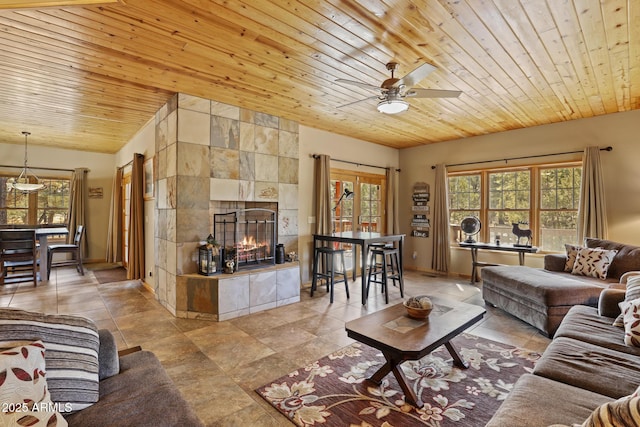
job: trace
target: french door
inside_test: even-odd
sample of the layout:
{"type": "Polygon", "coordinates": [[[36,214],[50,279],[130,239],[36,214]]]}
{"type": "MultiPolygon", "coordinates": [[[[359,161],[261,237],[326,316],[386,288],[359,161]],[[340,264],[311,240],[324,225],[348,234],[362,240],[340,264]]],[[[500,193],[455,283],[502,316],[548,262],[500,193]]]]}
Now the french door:
{"type": "MultiPolygon", "coordinates": [[[[385,232],[385,209],[386,179],[385,175],[368,174],[354,171],[332,169],[331,174],[332,218],[332,226],[333,232],[355,231],[385,232]]],[[[345,244],[341,246],[346,250],[345,256],[348,269],[352,269],[355,261],[358,271],[360,260],[354,255],[352,245],[345,244]]]]}

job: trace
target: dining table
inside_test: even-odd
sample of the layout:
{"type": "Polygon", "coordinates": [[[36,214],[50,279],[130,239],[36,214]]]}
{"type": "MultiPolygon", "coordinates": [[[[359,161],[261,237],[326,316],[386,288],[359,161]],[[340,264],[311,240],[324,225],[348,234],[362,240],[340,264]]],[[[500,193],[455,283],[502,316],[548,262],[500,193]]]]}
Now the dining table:
{"type": "MultiPolygon", "coordinates": [[[[360,247],[361,251],[361,259],[360,268],[362,293],[362,304],[366,305],[367,269],[367,258],[370,246],[374,244],[387,243],[397,243],[399,251],[399,256],[400,260],[399,265],[400,275],[403,271],[403,249],[405,234],[390,234],[377,232],[361,231],[346,231],[342,232],[337,232],[329,234],[313,234],[313,245],[314,249],[320,245],[330,243],[341,243],[354,245],[354,260],[357,259],[357,248],[360,247]]],[[[355,280],[357,273],[357,266],[355,262],[353,264],[353,279],[355,280]]]]}
{"type": "Polygon", "coordinates": [[[41,282],[47,282],[47,264],[48,260],[47,255],[48,240],[50,236],[65,236],[69,234],[69,231],[67,227],[43,227],[41,228],[36,228],[36,238],[40,245],[39,261],[40,265],[39,269],[41,282]]]}

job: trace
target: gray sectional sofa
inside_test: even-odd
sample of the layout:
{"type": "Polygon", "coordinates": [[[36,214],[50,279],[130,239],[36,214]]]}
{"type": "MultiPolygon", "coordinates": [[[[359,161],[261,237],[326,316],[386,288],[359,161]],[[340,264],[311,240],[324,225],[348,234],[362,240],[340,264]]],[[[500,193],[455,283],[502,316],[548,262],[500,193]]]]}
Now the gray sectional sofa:
{"type": "Polygon", "coordinates": [[[624,300],[624,290],[608,289],[602,292],[598,308],[579,305],[572,307],[562,321],[553,339],[534,368],[533,373],[523,375],[515,384],[513,389],[485,427],[539,427],[559,424],[569,426],[583,423],[599,406],[634,393],[640,384],[640,348],[624,345],[624,328],[611,325],[619,312],[618,303],[624,300]]]}
{"type": "Polygon", "coordinates": [[[21,410],[0,415],[0,423],[18,424],[15,419],[8,421],[6,417],[38,417],[43,420],[51,419],[43,424],[53,425],[52,420],[63,416],[70,426],[112,427],[123,426],[202,426],[201,421],[173,383],[154,353],[136,348],[118,352],[113,336],[110,331],[98,328],[91,320],[83,317],[47,314],[0,307],[0,371],[22,372],[19,387],[0,387],[4,403],[10,403],[21,410]],[[28,413],[29,408],[20,405],[28,400],[48,410],[28,413]],[[20,353],[29,357],[19,357],[20,353]]]}
{"type": "Polygon", "coordinates": [[[564,271],[567,256],[563,254],[549,254],[544,256],[544,269],[521,266],[499,266],[485,267],[482,271],[482,291],[485,302],[503,310],[534,326],[551,338],[571,307],[575,305],[584,305],[596,307],[601,291],[616,283],[625,272],[640,270],[640,247],[599,239],[587,238],[584,245],[589,248],[614,249],[618,251],[610,265],[606,279],[574,275],[564,271]]]}

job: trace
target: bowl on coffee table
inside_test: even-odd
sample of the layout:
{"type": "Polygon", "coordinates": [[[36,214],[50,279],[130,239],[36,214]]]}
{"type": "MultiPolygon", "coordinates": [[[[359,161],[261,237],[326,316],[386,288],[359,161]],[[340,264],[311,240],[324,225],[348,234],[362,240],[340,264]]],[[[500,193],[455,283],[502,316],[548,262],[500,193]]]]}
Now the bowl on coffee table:
{"type": "Polygon", "coordinates": [[[431,301],[428,296],[423,295],[421,296],[411,297],[403,303],[409,317],[417,319],[426,319],[429,315],[433,309],[433,305],[431,301]]]}

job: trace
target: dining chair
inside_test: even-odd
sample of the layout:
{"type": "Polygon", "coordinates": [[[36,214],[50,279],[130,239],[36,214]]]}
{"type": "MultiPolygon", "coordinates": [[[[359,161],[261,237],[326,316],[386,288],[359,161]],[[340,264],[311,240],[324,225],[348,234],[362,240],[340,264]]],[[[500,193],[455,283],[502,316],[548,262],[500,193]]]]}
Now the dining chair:
{"type": "Polygon", "coordinates": [[[35,230],[19,229],[13,229],[11,230],[0,230],[0,285],[5,285],[5,279],[9,278],[13,281],[24,281],[19,279],[32,279],[35,287],[37,284],[38,261],[35,230]],[[8,272],[10,269],[18,272],[9,276],[8,272]]]}
{"type": "Polygon", "coordinates": [[[77,271],[84,275],[82,256],[82,240],[84,232],[84,225],[78,225],[75,232],[74,239],[72,244],[57,244],[49,245],[47,249],[47,281],[50,277],[51,268],[63,266],[76,266],[77,271]],[[53,256],[56,254],[71,254],[73,258],[60,260],[53,262],[53,256]]]}

